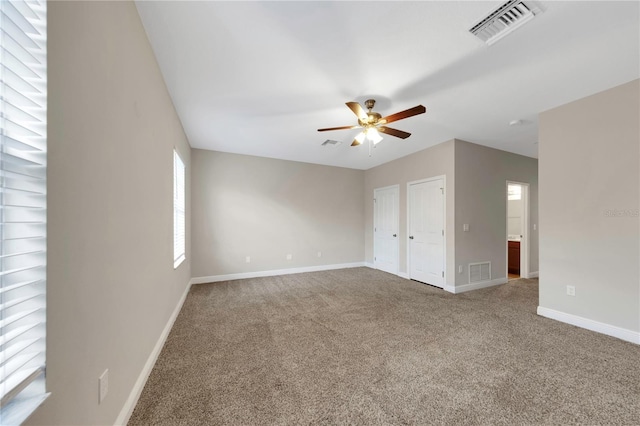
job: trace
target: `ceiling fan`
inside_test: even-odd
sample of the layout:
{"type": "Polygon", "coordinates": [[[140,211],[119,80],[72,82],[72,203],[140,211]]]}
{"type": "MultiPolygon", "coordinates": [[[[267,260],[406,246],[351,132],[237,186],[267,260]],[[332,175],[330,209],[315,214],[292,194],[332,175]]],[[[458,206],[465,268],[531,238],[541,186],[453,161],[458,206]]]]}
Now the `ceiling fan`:
{"type": "Polygon", "coordinates": [[[346,104],[355,114],[358,118],[358,125],[335,127],[318,129],[318,132],[361,128],[365,129],[356,136],[351,146],[355,146],[360,145],[366,138],[375,145],[383,139],[378,132],[380,132],[403,139],[408,138],[411,134],[406,132],[385,126],[386,124],[420,114],[425,113],[426,109],[422,104],[403,111],[383,117],[379,113],[371,111],[375,104],[375,99],[369,99],[365,101],[365,107],[369,110],[366,112],[358,102],[347,102],[346,104]]]}

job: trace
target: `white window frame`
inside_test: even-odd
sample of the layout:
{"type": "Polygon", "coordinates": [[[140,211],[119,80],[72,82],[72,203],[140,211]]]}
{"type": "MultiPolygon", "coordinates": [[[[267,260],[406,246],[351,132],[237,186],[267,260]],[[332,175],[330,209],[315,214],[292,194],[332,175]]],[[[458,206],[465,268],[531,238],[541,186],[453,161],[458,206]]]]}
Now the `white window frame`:
{"type": "Polygon", "coordinates": [[[173,230],[174,252],[174,270],[186,259],[186,168],[178,152],[174,148],[173,155],[173,230]]]}
{"type": "Polygon", "coordinates": [[[48,396],[45,380],[46,358],[46,226],[47,94],[47,52],[46,45],[47,25],[46,0],[11,1],[0,0],[0,207],[0,335],[0,424],[21,424],[48,396]]]}

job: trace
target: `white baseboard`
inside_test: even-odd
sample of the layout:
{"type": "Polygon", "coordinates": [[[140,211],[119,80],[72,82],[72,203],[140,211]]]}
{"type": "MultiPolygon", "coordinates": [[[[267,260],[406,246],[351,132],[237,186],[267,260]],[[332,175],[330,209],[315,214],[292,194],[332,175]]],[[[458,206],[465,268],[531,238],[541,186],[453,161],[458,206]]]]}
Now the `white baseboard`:
{"type": "Polygon", "coordinates": [[[376,269],[375,268],[374,264],[369,262],[365,262],[365,266],[372,269],[376,269]]]}
{"type": "Polygon", "coordinates": [[[537,311],[538,315],[565,323],[596,332],[621,339],[622,340],[640,345],[640,332],[637,332],[597,321],[559,311],[544,307],[538,306],[537,311]]]}
{"type": "Polygon", "coordinates": [[[398,276],[405,279],[410,279],[409,274],[406,272],[400,272],[399,271],[398,276]]]}
{"type": "Polygon", "coordinates": [[[456,294],[479,289],[490,287],[507,283],[508,279],[506,278],[499,278],[496,279],[474,283],[454,286],[444,284],[446,285],[442,288],[446,291],[456,294]]]}
{"type": "Polygon", "coordinates": [[[529,272],[528,277],[529,278],[538,278],[539,276],[539,271],[534,271],[536,272],[529,272]]]}
{"type": "Polygon", "coordinates": [[[170,332],[190,290],[191,284],[188,284],[186,288],[155,345],[144,366],[136,382],[116,420],[115,425],[126,425],[132,414],[144,387],[170,332]]]}
{"type": "Polygon", "coordinates": [[[367,266],[364,262],[356,262],[354,263],[350,263],[327,265],[323,265],[274,270],[261,271],[242,273],[196,277],[192,278],[190,282],[192,284],[199,284],[233,280],[252,278],[274,276],[310,272],[361,267],[367,266]]]}

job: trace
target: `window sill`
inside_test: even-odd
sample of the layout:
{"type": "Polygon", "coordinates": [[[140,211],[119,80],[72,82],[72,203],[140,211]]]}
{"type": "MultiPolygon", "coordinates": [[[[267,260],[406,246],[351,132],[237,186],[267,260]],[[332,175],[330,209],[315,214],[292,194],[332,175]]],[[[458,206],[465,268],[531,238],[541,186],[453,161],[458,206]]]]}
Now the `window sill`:
{"type": "Polygon", "coordinates": [[[43,404],[46,399],[50,396],[50,393],[45,393],[17,401],[13,401],[3,408],[0,413],[3,423],[1,424],[12,425],[20,425],[30,417],[39,406],[43,404]]]}
{"type": "Polygon", "coordinates": [[[174,260],[174,269],[177,269],[184,260],[186,260],[186,259],[185,255],[181,255],[181,256],[174,260]]]}

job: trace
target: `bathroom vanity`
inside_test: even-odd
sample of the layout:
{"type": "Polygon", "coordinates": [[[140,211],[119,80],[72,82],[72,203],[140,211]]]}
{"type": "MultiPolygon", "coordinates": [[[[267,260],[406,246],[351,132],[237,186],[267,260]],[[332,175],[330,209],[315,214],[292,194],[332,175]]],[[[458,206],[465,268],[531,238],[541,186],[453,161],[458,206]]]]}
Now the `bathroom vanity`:
{"type": "Polygon", "coordinates": [[[509,238],[508,245],[508,272],[512,274],[520,274],[520,239],[518,235],[518,238],[509,238]]]}

